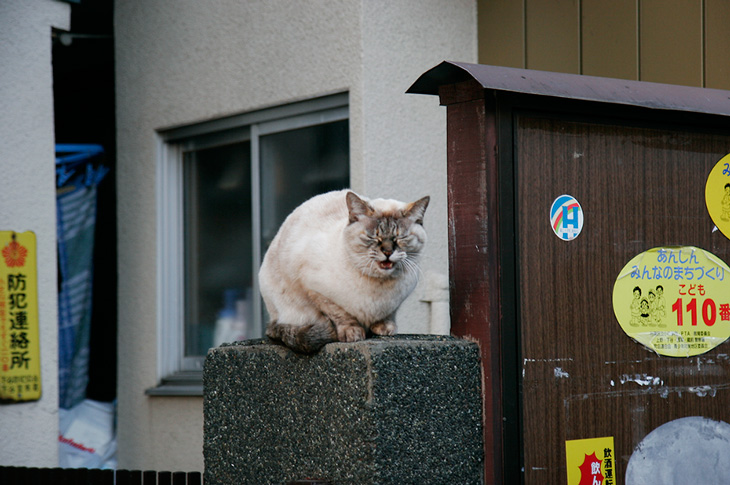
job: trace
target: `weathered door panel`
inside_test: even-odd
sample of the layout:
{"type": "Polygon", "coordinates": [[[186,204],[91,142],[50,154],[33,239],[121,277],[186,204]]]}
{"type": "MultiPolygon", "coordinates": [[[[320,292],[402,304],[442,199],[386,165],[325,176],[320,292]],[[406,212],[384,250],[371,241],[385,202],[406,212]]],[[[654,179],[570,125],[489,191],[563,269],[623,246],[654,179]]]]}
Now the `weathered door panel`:
{"type": "Polygon", "coordinates": [[[522,435],[525,482],[529,484],[566,483],[565,440],[613,436],[617,483],[622,483],[628,461],[635,446],[652,430],[666,422],[686,416],[702,416],[718,420],[730,421],[730,342],[696,358],[673,358],[660,356],[628,337],[615,319],[612,304],[612,289],[618,273],[633,256],[654,247],[679,245],[698,246],[729,262],[730,241],[717,230],[705,209],[704,190],[708,173],[721,157],[730,151],[730,136],[692,131],[692,127],[635,126],[610,120],[595,119],[590,122],[527,113],[515,114],[514,164],[516,185],[517,257],[521,359],[522,435]],[[568,193],[581,203],[585,220],[581,234],[572,241],[563,241],[552,232],[548,212],[555,197],[568,193]]]}

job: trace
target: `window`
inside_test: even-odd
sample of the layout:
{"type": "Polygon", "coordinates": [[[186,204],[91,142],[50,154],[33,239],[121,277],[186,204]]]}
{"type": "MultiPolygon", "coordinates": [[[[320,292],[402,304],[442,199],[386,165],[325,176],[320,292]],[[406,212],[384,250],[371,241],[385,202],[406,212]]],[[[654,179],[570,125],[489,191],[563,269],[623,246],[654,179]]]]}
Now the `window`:
{"type": "Polygon", "coordinates": [[[316,194],[349,186],[349,138],[347,94],[339,94],[161,132],[158,178],[158,299],[159,374],[164,378],[161,386],[147,392],[151,394],[199,394],[203,359],[209,348],[232,340],[262,337],[265,324],[265,310],[259,295],[256,276],[264,253],[286,216],[302,202],[316,194]]]}

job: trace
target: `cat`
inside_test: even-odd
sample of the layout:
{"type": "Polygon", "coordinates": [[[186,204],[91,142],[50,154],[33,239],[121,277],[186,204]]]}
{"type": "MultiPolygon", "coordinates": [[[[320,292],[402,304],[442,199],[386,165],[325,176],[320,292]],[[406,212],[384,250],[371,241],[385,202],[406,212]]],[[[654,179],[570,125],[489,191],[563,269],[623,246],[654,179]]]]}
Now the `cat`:
{"type": "Polygon", "coordinates": [[[396,333],[395,312],[417,285],[419,270],[417,260],[426,240],[423,218],[430,199],[426,196],[412,203],[381,199],[370,200],[349,190],[341,190],[315,196],[296,208],[285,220],[266,252],[259,274],[260,290],[270,317],[266,335],[299,353],[314,353],[330,342],[357,342],[369,335],[392,335],[396,333]]]}

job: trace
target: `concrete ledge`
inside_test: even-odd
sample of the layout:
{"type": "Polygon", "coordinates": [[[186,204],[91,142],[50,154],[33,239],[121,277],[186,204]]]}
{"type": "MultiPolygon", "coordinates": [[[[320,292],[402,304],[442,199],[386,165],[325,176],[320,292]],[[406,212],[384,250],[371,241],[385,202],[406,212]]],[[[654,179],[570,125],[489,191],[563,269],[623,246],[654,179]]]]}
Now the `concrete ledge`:
{"type": "Polygon", "coordinates": [[[212,349],[206,359],[204,371],[204,442],[205,480],[207,484],[279,484],[307,478],[318,478],[338,484],[478,484],[482,482],[483,452],[480,353],[475,343],[450,337],[401,335],[375,338],[355,343],[329,343],[319,354],[304,356],[263,340],[254,340],[212,349]]]}

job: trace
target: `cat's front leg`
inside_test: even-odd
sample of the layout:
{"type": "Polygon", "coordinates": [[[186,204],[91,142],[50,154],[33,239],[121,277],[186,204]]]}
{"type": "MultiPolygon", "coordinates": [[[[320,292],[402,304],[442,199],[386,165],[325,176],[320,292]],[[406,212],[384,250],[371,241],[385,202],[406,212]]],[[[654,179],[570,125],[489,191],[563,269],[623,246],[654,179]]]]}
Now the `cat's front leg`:
{"type": "Polygon", "coordinates": [[[397,331],[396,325],[394,321],[394,313],[385,319],[381,321],[375,323],[371,325],[370,330],[373,334],[382,336],[395,335],[397,331]]]}
{"type": "Polygon", "coordinates": [[[338,338],[339,342],[355,342],[360,341],[365,339],[366,335],[365,331],[363,327],[358,325],[342,325],[336,323],[335,325],[337,330],[338,338]]]}
{"type": "Polygon", "coordinates": [[[307,293],[311,300],[320,310],[324,315],[332,321],[336,329],[338,340],[341,342],[356,342],[365,339],[366,335],[366,331],[356,318],[351,315],[335,303],[318,293],[311,291],[307,293]]]}

